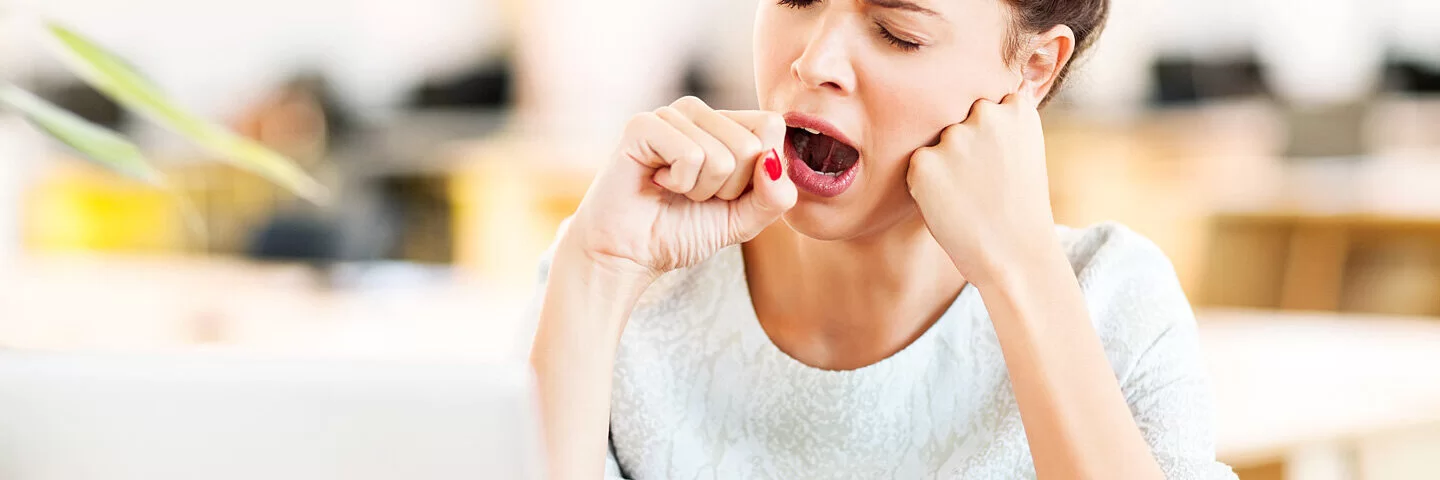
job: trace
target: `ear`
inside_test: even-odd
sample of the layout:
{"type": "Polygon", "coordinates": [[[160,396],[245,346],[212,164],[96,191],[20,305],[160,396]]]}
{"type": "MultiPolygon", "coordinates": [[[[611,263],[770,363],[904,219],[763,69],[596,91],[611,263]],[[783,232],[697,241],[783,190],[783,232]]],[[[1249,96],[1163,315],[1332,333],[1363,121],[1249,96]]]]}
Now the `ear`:
{"type": "Polygon", "coordinates": [[[1023,52],[1024,56],[1020,62],[1021,84],[1016,93],[1032,105],[1039,105],[1055,85],[1064,69],[1073,56],[1075,45],[1074,33],[1071,28],[1065,25],[1058,25],[1046,31],[1034,35],[1023,52]]]}

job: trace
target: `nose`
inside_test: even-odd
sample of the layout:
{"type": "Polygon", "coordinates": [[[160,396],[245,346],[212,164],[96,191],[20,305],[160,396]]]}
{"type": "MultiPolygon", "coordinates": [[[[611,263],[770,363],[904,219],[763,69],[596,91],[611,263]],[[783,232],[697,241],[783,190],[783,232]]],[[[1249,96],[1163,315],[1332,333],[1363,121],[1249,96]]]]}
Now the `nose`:
{"type": "Polygon", "coordinates": [[[848,37],[844,32],[844,22],[836,15],[826,15],[811,37],[800,57],[791,64],[791,74],[808,88],[826,90],[845,95],[851,94],[855,90],[856,77],[847,45],[848,37]]]}

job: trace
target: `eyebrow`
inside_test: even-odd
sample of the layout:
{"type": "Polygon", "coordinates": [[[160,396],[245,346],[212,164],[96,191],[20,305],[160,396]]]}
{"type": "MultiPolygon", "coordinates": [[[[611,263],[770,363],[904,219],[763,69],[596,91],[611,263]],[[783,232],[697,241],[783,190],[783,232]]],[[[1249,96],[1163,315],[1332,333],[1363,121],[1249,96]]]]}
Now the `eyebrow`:
{"type": "Polygon", "coordinates": [[[916,12],[932,16],[942,16],[937,12],[906,0],[864,0],[864,2],[882,8],[890,8],[916,12]]]}

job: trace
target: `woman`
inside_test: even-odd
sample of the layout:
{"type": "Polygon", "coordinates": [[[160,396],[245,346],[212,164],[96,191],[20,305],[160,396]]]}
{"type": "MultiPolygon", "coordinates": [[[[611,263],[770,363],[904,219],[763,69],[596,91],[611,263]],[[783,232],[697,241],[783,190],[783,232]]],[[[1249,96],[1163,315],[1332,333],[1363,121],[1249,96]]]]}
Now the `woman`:
{"type": "Polygon", "coordinates": [[[1073,59],[1094,41],[1106,18],[1107,0],[781,0],[760,3],[755,26],[756,83],[761,111],[718,111],[691,97],[630,120],[622,141],[542,265],[542,298],[531,360],[537,374],[551,473],[555,478],[1072,478],[1232,478],[1232,472],[1214,459],[1207,396],[1192,314],[1167,259],[1153,244],[1121,226],[1103,225],[1078,230],[1054,226],[1049,203],[1039,108],[1059,85],[1073,59]]]}

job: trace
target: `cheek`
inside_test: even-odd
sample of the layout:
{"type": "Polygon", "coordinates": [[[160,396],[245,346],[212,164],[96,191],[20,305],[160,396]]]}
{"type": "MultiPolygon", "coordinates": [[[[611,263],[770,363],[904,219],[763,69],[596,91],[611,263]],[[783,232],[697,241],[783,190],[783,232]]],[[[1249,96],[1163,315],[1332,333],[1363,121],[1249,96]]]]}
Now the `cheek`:
{"type": "MultiPolygon", "coordinates": [[[[885,86],[868,92],[868,114],[876,127],[874,145],[881,146],[889,156],[902,153],[906,156],[916,148],[933,145],[941,131],[947,126],[964,121],[975,101],[980,98],[990,98],[997,101],[1007,93],[1003,70],[976,68],[989,62],[972,61],[940,62],[927,59],[909,68],[892,67],[879,70],[870,80],[871,84],[885,86]]],[[[965,55],[946,55],[964,59],[965,55]]]]}
{"type": "Polygon", "coordinates": [[[917,75],[907,75],[891,70],[884,75],[891,78],[877,79],[886,88],[874,90],[867,100],[867,116],[873,128],[868,143],[874,147],[872,158],[884,172],[879,172],[890,180],[903,179],[910,154],[917,148],[933,145],[939,134],[946,126],[961,121],[975,97],[974,93],[958,87],[951,82],[939,82],[917,75]]]}
{"type": "Polygon", "coordinates": [[[784,79],[789,69],[790,62],[787,53],[790,49],[789,40],[775,33],[784,31],[783,20],[784,16],[762,4],[757,10],[753,39],[753,59],[757,92],[761,108],[766,108],[771,104],[775,89],[784,79]]]}
{"type": "Polygon", "coordinates": [[[900,68],[892,64],[869,75],[869,84],[885,86],[865,92],[866,115],[873,128],[867,142],[873,148],[870,154],[872,173],[879,184],[889,186],[876,191],[884,204],[896,204],[909,202],[907,179],[910,155],[918,148],[935,144],[941,131],[950,125],[964,121],[975,99],[988,97],[997,84],[992,73],[974,71],[975,63],[959,62],[939,62],[927,61],[910,68],[900,68]]]}

